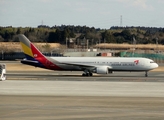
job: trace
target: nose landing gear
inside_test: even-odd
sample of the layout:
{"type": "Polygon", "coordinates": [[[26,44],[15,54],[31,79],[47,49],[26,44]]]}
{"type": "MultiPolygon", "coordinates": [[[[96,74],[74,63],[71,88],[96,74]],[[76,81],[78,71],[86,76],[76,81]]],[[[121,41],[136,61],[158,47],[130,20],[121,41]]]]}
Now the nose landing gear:
{"type": "Polygon", "coordinates": [[[148,71],[145,71],[145,77],[148,77],[148,71]]]}

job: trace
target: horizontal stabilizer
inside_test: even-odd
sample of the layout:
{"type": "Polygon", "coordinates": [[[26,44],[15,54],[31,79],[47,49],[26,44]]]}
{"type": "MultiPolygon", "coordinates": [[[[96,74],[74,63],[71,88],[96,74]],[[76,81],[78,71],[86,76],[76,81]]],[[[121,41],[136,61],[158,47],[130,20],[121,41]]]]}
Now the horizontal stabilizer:
{"type": "Polygon", "coordinates": [[[21,63],[34,66],[37,67],[39,67],[39,62],[37,61],[25,60],[21,60],[21,63]]]}

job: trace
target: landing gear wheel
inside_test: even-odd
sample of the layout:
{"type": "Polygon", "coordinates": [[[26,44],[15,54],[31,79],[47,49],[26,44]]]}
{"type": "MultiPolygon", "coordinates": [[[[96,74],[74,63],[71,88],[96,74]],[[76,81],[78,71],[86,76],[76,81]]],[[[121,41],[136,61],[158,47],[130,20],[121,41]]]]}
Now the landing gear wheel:
{"type": "Polygon", "coordinates": [[[89,72],[86,72],[85,74],[85,72],[81,75],[84,76],[93,76],[93,73],[89,72]]]}
{"type": "Polygon", "coordinates": [[[83,73],[82,76],[89,76],[89,73],[83,73]]]}
{"type": "Polygon", "coordinates": [[[93,76],[93,73],[89,73],[90,76],[93,76]]]}
{"type": "Polygon", "coordinates": [[[84,74],[83,72],[82,76],[86,76],[85,72],[84,74]]]}
{"type": "Polygon", "coordinates": [[[88,76],[89,78],[90,74],[89,71],[88,73],[87,71],[86,76],[88,76]]]}

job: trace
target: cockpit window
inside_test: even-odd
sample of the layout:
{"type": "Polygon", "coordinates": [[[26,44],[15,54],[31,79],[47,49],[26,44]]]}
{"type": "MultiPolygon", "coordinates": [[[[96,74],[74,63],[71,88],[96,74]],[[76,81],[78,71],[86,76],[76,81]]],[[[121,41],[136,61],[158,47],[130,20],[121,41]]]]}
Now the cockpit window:
{"type": "Polygon", "coordinates": [[[150,61],[150,63],[156,63],[154,61],[150,61]]]}

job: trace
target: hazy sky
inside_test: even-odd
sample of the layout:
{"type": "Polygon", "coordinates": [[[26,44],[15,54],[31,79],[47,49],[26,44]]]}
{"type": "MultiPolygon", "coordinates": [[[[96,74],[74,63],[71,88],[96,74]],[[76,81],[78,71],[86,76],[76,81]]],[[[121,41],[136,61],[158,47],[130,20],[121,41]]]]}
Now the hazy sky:
{"type": "Polygon", "coordinates": [[[42,24],[47,25],[51,27],[55,25],[79,25],[83,26],[85,25],[91,27],[100,28],[104,28],[108,29],[112,26],[121,26],[121,15],[122,17],[122,26],[135,26],[158,27],[164,27],[164,0],[0,0],[0,26],[26,27],[36,27],[42,24]]]}

